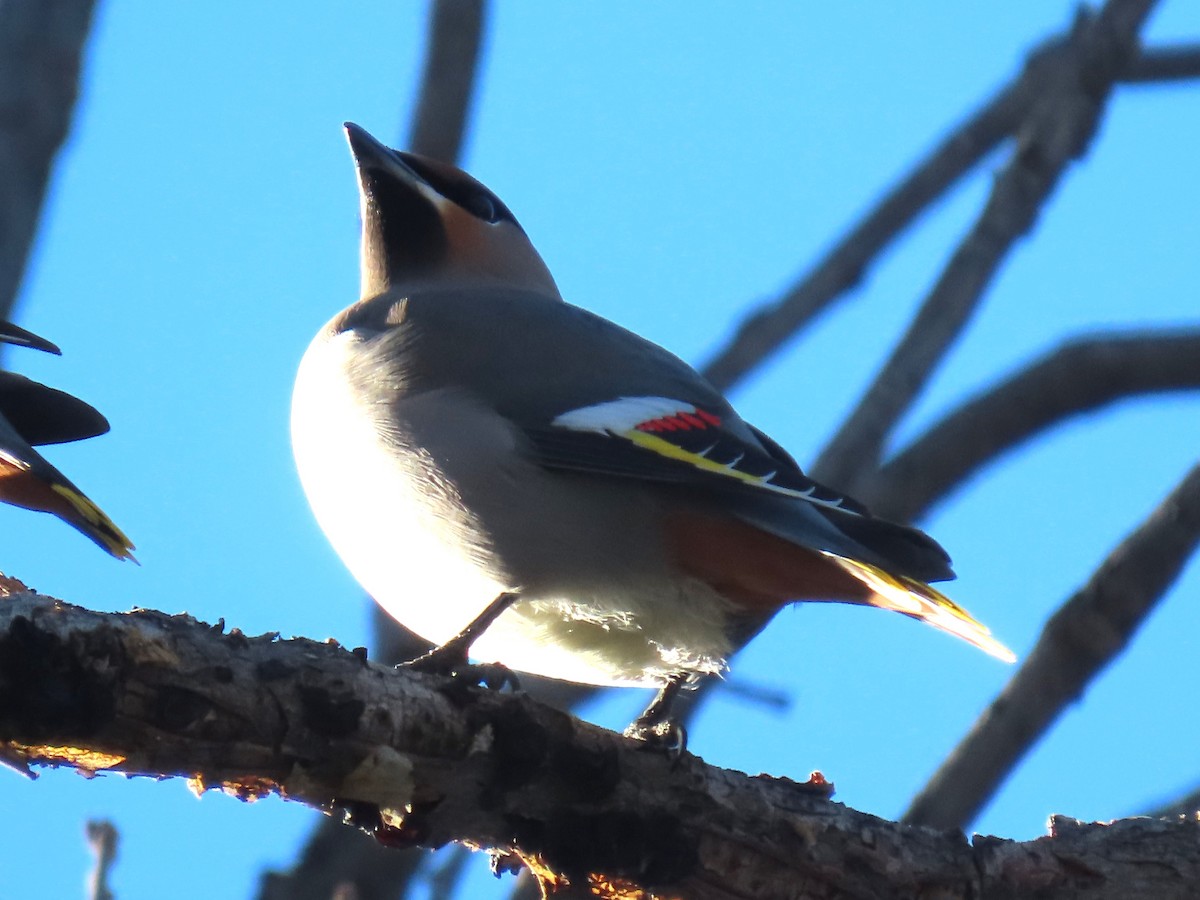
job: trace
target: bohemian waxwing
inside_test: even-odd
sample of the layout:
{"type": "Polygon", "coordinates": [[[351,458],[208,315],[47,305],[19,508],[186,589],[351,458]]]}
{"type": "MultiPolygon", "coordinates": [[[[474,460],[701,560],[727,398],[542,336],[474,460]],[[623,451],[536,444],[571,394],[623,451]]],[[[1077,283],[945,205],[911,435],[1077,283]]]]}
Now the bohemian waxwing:
{"type": "MultiPolygon", "coordinates": [[[[79,489],[35,450],[34,446],[77,441],[107,433],[109,425],[105,417],[84,401],[14,373],[0,371],[0,501],[33,510],[54,514],[118,559],[132,559],[133,545],[120,529],[79,489]]],[[[55,345],[11,323],[0,321],[0,341],[61,354],[55,345]]]]}
{"type": "Polygon", "coordinates": [[[525,672],[590,684],[660,687],[659,697],[630,730],[644,737],[670,732],[669,701],[683,684],[723,670],[729,656],[784,606],[796,601],[835,601],[889,608],[929,623],[1007,661],[1014,658],[981,624],[927,583],[954,577],[945,551],[923,532],[872,517],[860,504],[810,480],[780,446],[742,419],[711,384],[670,352],[592,313],[564,302],[544,262],[506,205],[478,181],[453,166],[387,148],[354,124],[346,124],[362,201],[361,298],[323,326],[301,361],[292,402],[292,440],[300,478],[320,526],[359,583],[397,620],[437,645],[455,640],[453,650],[525,672]]]}

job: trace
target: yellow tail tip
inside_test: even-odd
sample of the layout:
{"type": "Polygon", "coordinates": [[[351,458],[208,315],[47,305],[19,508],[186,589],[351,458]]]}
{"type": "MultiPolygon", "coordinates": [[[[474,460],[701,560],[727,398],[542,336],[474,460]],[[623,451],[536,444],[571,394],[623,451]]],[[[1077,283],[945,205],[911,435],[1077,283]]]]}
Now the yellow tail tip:
{"type": "Polygon", "coordinates": [[[959,638],[996,658],[1008,663],[1016,663],[1017,657],[1009,648],[992,636],[989,629],[949,598],[926,583],[903,576],[895,576],[869,564],[828,553],[824,554],[873,590],[874,596],[868,601],[870,605],[895,611],[919,620],[959,638]]]}
{"type": "Polygon", "coordinates": [[[78,515],[80,519],[70,522],[118,560],[128,560],[140,565],[132,552],[136,547],[119,527],[87,497],[77,490],[65,484],[52,484],[52,489],[66,500],[78,515]]]}

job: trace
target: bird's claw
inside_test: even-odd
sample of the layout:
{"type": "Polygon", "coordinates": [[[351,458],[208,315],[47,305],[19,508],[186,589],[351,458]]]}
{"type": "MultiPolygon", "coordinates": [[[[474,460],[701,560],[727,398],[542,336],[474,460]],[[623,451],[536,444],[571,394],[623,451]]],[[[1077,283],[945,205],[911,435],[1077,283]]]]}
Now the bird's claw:
{"type": "Polygon", "coordinates": [[[468,665],[463,673],[463,677],[468,677],[475,683],[480,684],[489,690],[500,691],[507,685],[514,693],[522,689],[518,678],[512,670],[500,663],[491,663],[489,664],[476,664],[468,665]]]}
{"type": "Polygon", "coordinates": [[[625,729],[624,736],[642,742],[644,749],[665,754],[671,761],[673,765],[677,765],[687,750],[687,731],[681,722],[673,719],[654,720],[641,717],[625,729]]]}
{"type": "Polygon", "coordinates": [[[469,662],[465,647],[449,642],[397,667],[412,671],[451,678],[474,685],[481,685],[491,690],[499,691],[508,685],[514,692],[520,690],[520,683],[517,677],[511,670],[499,663],[473,664],[469,662]]]}

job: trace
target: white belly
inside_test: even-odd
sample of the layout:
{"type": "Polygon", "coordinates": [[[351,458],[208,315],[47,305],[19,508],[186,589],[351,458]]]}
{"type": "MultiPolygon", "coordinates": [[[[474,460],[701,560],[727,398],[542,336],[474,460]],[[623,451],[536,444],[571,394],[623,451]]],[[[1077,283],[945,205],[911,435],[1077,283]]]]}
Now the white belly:
{"type": "MultiPolygon", "coordinates": [[[[367,592],[401,623],[437,645],[454,636],[503,591],[520,591],[524,599],[503,615],[473,645],[472,656],[519,670],[577,682],[607,685],[658,684],[677,671],[717,672],[730,649],[723,630],[727,604],[707,586],[674,577],[615,572],[560,588],[553,575],[537,586],[519,584],[488,539],[489,530],[458,502],[457,487],[419,447],[398,455],[381,438],[376,423],[355,400],[340,364],[358,339],[350,332],[313,343],[300,366],[293,399],[292,440],[299,475],[318,522],[345,564],[367,592]]],[[[563,584],[585,566],[566,559],[563,584]]],[[[561,540],[561,533],[526,536],[526,543],[561,540]]],[[[510,506],[519,500],[503,497],[499,503],[510,506]]]]}

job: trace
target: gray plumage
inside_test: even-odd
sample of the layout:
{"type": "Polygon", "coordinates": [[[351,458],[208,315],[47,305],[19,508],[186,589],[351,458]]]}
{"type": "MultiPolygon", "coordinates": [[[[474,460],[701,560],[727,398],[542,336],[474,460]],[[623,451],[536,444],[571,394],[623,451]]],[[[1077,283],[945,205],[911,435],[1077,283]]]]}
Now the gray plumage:
{"type": "Polygon", "coordinates": [[[928,621],[1000,656],[1011,655],[980,625],[927,583],[953,576],[944,550],[920,531],[873,518],[861,506],[808,479],[782,448],[741,419],[725,399],[686,363],[650,341],[562,300],[552,277],[508,207],[478,182],[453,167],[389,150],[354,125],[347,128],[358,171],[363,222],[362,298],[332,319],[317,335],[300,366],[293,403],[293,443],[300,475],[318,520],[347,565],[373,596],[404,624],[436,643],[447,641],[504,591],[519,597],[474,644],[475,655],[526,671],[583,682],[662,685],[676,678],[722,671],[729,654],[781,606],[795,599],[832,599],[883,606],[928,621]],[[762,557],[753,567],[737,555],[762,557]]]}

